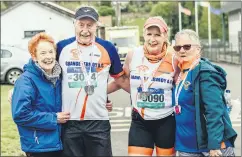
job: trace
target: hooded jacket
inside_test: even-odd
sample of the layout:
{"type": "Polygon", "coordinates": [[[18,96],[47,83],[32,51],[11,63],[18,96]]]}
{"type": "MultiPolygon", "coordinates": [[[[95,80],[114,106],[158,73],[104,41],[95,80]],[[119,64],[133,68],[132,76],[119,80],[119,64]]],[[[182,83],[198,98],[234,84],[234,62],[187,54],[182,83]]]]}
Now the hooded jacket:
{"type": "Polygon", "coordinates": [[[233,128],[232,129],[232,124],[229,116],[226,109],[226,105],[224,95],[224,91],[227,85],[226,78],[226,73],[223,69],[218,66],[214,65],[207,60],[202,58],[199,65],[195,67],[192,74],[193,78],[192,81],[194,85],[193,90],[194,90],[195,104],[196,114],[195,119],[196,117],[196,123],[197,143],[199,149],[207,149],[211,150],[216,149],[221,149],[221,142],[228,141],[234,146],[234,142],[237,136],[237,135],[233,128]]]}
{"type": "Polygon", "coordinates": [[[62,143],[60,137],[61,133],[60,124],[57,123],[57,115],[56,113],[61,111],[61,82],[59,78],[54,86],[49,80],[48,81],[45,77],[42,70],[38,67],[36,65],[32,59],[30,59],[29,63],[24,66],[24,72],[18,79],[15,83],[14,89],[12,97],[12,116],[14,121],[17,125],[20,137],[21,147],[24,152],[46,152],[62,150],[62,143]]]}

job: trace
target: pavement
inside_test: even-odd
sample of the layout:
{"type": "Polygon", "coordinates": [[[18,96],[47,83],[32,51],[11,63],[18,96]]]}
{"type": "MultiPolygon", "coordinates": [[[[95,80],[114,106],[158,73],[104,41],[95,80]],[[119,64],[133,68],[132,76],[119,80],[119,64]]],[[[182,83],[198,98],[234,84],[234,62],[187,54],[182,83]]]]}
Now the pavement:
{"type": "MultiPolygon", "coordinates": [[[[110,114],[111,132],[112,145],[113,151],[113,155],[116,156],[127,156],[128,140],[128,133],[130,125],[131,119],[131,112],[130,99],[129,94],[122,90],[120,90],[116,92],[109,95],[109,99],[113,102],[113,110],[110,114]]],[[[239,65],[235,65],[215,63],[215,64],[219,65],[224,68],[227,73],[227,89],[230,89],[232,94],[232,101],[233,107],[231,111],[230,116],[232,123],[233,127],[236,131],[238,135],[238,136],[235,143],[235,152],[236,156],[241,156],[241,66],[239,65]]]]}

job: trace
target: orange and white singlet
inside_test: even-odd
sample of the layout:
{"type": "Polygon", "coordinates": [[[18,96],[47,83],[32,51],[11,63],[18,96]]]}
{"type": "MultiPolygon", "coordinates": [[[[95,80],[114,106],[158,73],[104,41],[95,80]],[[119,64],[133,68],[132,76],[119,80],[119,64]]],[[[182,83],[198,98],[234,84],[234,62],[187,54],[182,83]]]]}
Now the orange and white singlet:
{"type": "Polygon", "coordinates": [[[130,75],[131,97],[132,105],[139,113],[145,120],[154,120],[163,118],[168,116],[173,113],[173,96],[172,98],[173,78],[175,73],[173,59],[174,57],[172,53],[168,52],[167,53],[162,60],[157,63],[150,63],[144,55],[143,47],[135,48],[133,54],[129,69],[130,69],[130,75]],[[146,99],[140,99],[140,95],[142,91],[142,85],[148,81],[148,90],[150,94],[146,99]],[[144,83],[142,83],[142,78],[144,78],[144,83]]]}
{"type": "Polygon", "coordinates": [[[75,37],[69,39],[61,41],[57,44],[57,58],[62,68],[62,111],[69,111],[71,116],[70,120],[109,120],[108,112],[106,108],[107,92],[107,86],[109,74],[113,77],[119,77],[124,73],[120,61],[118,54],[115,47],[109,42],[98,38],[95,39],[94,45],[78,47],[75,37]],[[88,78],[90,82],[94,87],[94,92],[92,95],[88,95],[85,91],[85,87],[87,84],[86,80],[87,78],[85,74],[88,74],[88,78]]]}

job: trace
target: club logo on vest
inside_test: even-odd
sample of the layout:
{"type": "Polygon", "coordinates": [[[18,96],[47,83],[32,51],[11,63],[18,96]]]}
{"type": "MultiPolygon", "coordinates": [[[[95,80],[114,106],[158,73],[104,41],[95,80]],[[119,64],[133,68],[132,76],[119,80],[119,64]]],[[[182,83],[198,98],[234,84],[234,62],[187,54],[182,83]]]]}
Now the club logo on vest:
{"type": "Polygon", "coordinates": [[[149,71],[149,68],[148,67],[144,65],[141,65],[136,67],[136,71],[140,74],[141,72],[145,73],[149,71]]]}
{"type": "Polygon", "coordinates": [[[70,50],[72,57],[71,55],[71,60],[79,60],[78,53],[77,49],[71,49],[71,52],[70,50]]]}

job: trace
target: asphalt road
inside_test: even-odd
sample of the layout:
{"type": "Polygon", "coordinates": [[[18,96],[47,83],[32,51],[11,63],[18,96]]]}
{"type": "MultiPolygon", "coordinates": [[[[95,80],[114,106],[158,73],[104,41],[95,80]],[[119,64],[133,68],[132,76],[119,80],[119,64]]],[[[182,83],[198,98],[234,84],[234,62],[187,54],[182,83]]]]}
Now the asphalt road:
{"type": "MultiPolygon", "coordinates": [[[[109,95],[109,99],[112,100],[114,107],[113,111],[110,114],[110,120],[112,128],[111,132],[112,132],[111,136],[112,140],[113,155],[116,156],[126,156],[127,154],[128,142],[128,132],[130,124],[130,116],[131,112],[129,94],[122,90],[120,90],[116,92],[109,95]]],[[[241,100],[240,102],[241,96],[241,66],[239,65],[232,65],[228,64],[214,63],[224,68],[227,73],[227,89],[231,90],[234,107],[232,110],[231,114],[231,118],[233,125],[234,129],[237,131],[238,135],[236,142],[235,150],[236,156],[241,156],[241,100]]]]}

